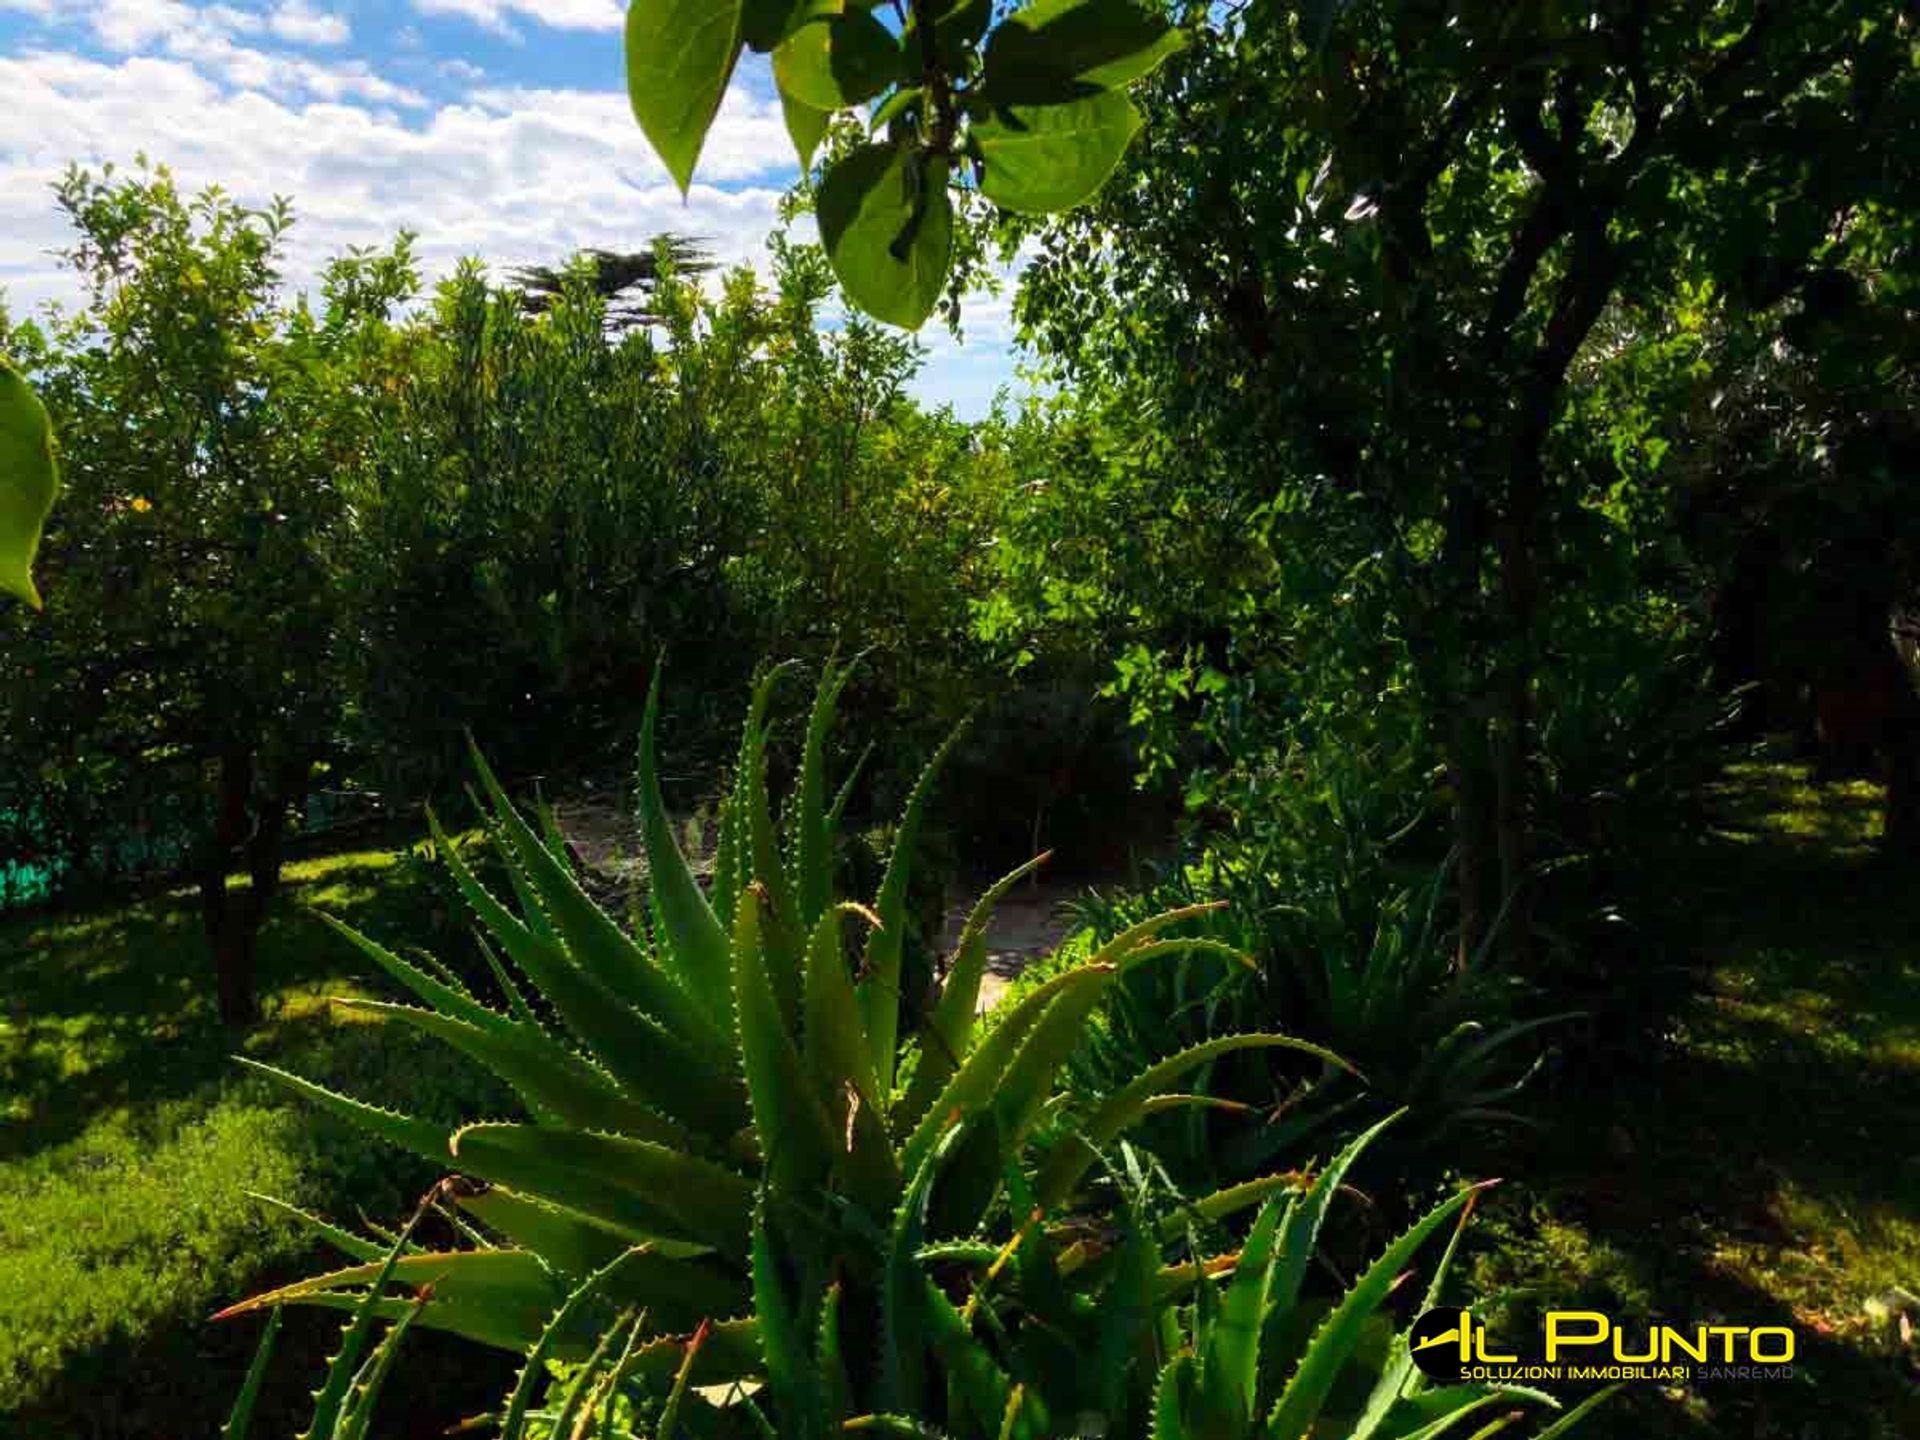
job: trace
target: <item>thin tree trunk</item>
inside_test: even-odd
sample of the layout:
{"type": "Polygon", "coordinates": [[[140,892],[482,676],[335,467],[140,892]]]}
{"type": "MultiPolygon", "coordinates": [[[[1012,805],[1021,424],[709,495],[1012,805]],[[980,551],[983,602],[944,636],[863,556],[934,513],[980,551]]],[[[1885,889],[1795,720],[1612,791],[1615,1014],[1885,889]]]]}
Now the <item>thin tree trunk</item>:
{"type": "Polygon", "coordinates": [[[251,820],[254,756],[247,746],[235,743],[223,748],[218,761],[218,785],[214,829],[201,875],[203,921],[215,972],[218,1011],[223,1024],[245,1026],[258,1018],[253,939],[256,927],[242,911],[251,907],[251,896],[231,894],[226,881],[236,853],[245,845],[251,820]]]}

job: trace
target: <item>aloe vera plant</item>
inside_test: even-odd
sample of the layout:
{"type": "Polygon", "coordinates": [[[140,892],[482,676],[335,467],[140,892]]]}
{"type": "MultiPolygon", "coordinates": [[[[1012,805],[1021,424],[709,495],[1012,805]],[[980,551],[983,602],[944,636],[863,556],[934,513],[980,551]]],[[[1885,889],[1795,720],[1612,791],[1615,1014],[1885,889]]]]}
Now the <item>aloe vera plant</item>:
{"type": "MultiPolygon", "coordinates": [[[[931,1004],[908,1011],[899,999],[909,860],[940,756],[910,794],[880,890],[870,907],[835,897],[835,833],[848,790],[828,787],[826,743],[849,667],[827,667],[809,715],[797,789],[779,824],[765,778],[775,671],[756,688],[706,887],[679,848],[661,796],[655,746],[658,690],[650,698],[639,749],[638,808],[650,871],[648,933],[628,934],[582,890],[550,815],[522,816],[478,754],[473,759],[512,900],[493,894],[434,822],[448,866],[474,913],[501,994],[491,1005],[434,962],[416,963],[341,925],[335,928],[421,1004],[342,1003],[458,1047],[515,1088],[528,1116],[446,1129],[263,1065],[257,1067],[327,1109],[457,1172],[440,1190],[466,1239],[458,1248],[395,1247],[313,1222],[354,1263],[240,1303],[223,1315],[301,1303],[456,1333],[531,1357],[500,1419],[511,1440],[542,1415],[534,1396],[549,1360],[585,1367],[572,1425],[592,1398],[609,1417],[617,1394],[664,1389],[688,1412],[687,1389],[741,1381],[763,1386],[782,1435],[820,1434],[872,1415],[931,1417],[957,1434],[1046,1435],[1058,1420],[1022,1357],[1041,1275],[1058,1272],[1056,1328],[1099,1311],[1098,1289],[1120,1274],[1155,1277],[1113,1310],[1144,1326],[1154,1305],[1197,1277],[1161,1265],[1154,1237],[1117,1245],[1076,1208],[1111,1144],[1145,1114],[1200,1098],[1176,1094],[1181,1078],[1232,1050],[1288,1047],[1337,1064],[1328,1053],[1278,1034],[1222,1036],[1162,1062],[1109,1094],[1070,1101],[1056,1085],[1064,1062],[1108,988],[1129,970],[1218,942],[1162,937],[1187,911],[1150,917],[985,1020],[977,1012],[991,907],[1031,861],[981,898],[931,1004]],[[1021,1280],[1015,1313],[944,1286],[985,1286],[1007,1271],[1021,1280]]],[[[1144,1340],[1132,1334],[1104,1339],[1111,1373],[1127,1372],[1144,1340]]],[[[1258,1201],[1257,1184],[1209,1203],[1216,1213],[1258,1201]]]]}
{"type": "MultiPolygon", "coordinates": [[[[1456,1227],[1427,1288],[1422,1311],[1436,1306],[1462,1230],[1481,1186],[1468,1187],[1426,1213],[1369,1265],[1338,1298],[1312,1301],[1302,1293],[1307,1267],[1332,1198],[1358,1155],[1402,1110],[1356,1138],[1305,1190],[1265,1200],[1220,1291],[1202,1287],[1196,1304],[1168,1319],[1168,1359],[1160,1372],[1150,1436],[1156,1440],[1433,1440],[1478,1417],[1477,1436],[1507,1430],[1530,1408],[1560,1409],[1553,1397],[1530,1387],[1471,1382],[1435,1387],[1416,1370],[1406,1335],[1393,1335],[1381,1307],[1423,1246],[1451,1220],[1456,1227]]],[[[1565,1436],[1610,1392],[1603,1391],[1550,1421],[1535,1440],[1565,1436]]]]}

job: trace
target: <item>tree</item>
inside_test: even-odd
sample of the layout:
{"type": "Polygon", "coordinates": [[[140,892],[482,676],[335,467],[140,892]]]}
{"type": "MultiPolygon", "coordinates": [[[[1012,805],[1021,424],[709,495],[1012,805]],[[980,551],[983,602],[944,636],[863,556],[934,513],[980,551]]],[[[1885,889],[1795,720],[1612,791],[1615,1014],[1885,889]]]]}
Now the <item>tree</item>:
{"type": "Polygon", "coordinates": [[[1322,583],[1364,566],[1384,650],[1398,648],[1446,766],[1464,952],[1495,936],[1517,958],[1529,948],[1542,680],[1571,663],[1552,646],[1558,598],[1590,577],[1604,532],[1591,523],[1633,452],[1633,429],[1575,404],[1621,327],[1676,302],[1681,279],[1709,286],[1712,306],[1749,304],[1740,279],[1760,267],[1818,268],[1851,245],[1860,206],[1895,203],[1907,181],[1897,139],[1912,127],[1916,88],[1909,25],[1882,5],[1864,3],[1374,3],[1317,8],[1319,24],[1275,4],[1199,19],[1191,49],[1149,86],[1143,144],[1095,203],[1046,227],[1022,300],[1028,326],[1073,378],[1120,386],[1181,438],[1169,468],[1267,528],[1280,554],[1319,547],[1322,583]]]}
{"type": "Polygon", "coordinates": [[[44,556],[49,615],[9,646],[5,663],[36,682],[7,685],[8,733],[33,746],[32,765],[16,772],[50,787],[55,802],[107,788],[120,802],[103,809],[115,828],[74,838],[83,849],[180,844],[194,851],[222,1018],[240,1024],[255,1014],[255,939],[279,880],[286,836],[331,745],[341,699],[336,681],[338,590],[326,547],[342,516],[334,479],[359,442],[357,392],[376,383],[370,366],[389,308],[411,283],[405,241],[390,254],[350,256],[327,271],[320,310],[280,302],[278,260],[290,216],[284,204],[250,212],[215,190],[184,198],[165,169],[143,167],[134,173],[70,171],[57,193],[78,237],[65,259],[80,273],[86,301],[34,350],[41,387],[59,424],[71,503],[56,518],[44,556]],[[247,883],[228,887],[236,866],[247,883]]]}
{"type": "Polygon", "coordinates": [[[525,266],[509,271],[510,282],[520,292],[524,306],[530,314],[544,314],[563,298],[571,274],[577,270],[589,290],[604,304],[607,328],[615,332],[660,324],[665,317],[652,302],[652,294],[666,270],[685,277],[708,273],[715,267],[702,243],[690,237],[669,233],[657,237],[653,247],[643,252],[619,253],[597,248],[582,250],[565,267],[525,266]]]}

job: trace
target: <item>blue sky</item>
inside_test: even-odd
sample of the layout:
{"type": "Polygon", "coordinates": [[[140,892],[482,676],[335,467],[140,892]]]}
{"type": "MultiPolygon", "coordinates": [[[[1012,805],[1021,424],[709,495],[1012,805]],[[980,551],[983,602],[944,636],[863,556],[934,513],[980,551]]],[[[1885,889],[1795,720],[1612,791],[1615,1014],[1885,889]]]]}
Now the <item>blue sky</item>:
{"type": "MultiPolygon", "coordinates": [[[[692,192],[684,204],[633,123],[622,92],[618,0],[0,0],[0,94],[8,97],[0,137],[0,286],[16,312],[73,293],[50,252],[66,242],[48,187],[68,162],[130,161],[138,151],[169,165],[189,188],[216,182],[249,204],[289,195],[299,217],[288,257],[289,282],[303,284],[327,256],[351,244],[379,244],[402,226],[419,232],[423,266],[434,275],[473,253],[497,266],[551,262],[584,245],[635,249],[664,228],[704,235],[721,258],[764,266],[765,241],[796,168],[763,60],[743,65],[710,136],[692,192]]],[[[969,306],[964,346],[928,327],[923,396],[980,415],[1000,385],[1015,383],[1005,295],[969,306]]]]}

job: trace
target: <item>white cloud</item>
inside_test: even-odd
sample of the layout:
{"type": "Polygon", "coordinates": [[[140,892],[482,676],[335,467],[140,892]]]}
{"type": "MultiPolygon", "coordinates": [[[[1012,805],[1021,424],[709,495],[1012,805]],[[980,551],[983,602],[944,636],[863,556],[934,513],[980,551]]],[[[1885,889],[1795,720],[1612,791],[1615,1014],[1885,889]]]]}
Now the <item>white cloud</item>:
{"type": "MultiPolygon", "coordinates": [[[[297,213],[284,268],[290,284],[310,287],[325,261],[349,246],[386,244],[403,228],[419,233],[417,253],[430,280],[470,254],[499,266],[555,262],[585,245],[635,250],[665,230],[703,237],[723,264],[766,264],[765,240],[796,167],[762,59],[743,66],[710,132],[692,194],[684,204],[618,93],[480,83],[482,71],[454,58],[420,55],[405,73],[448,77],[468,88],[455,101],[434,100],[355,59],[316,57],[276,47],[275,16],[297,28],[321,13],[296,0],[267,11],[188,5],[170,0],[0,0],[0,10],[25,11],[89,35],[107,54],[62,49],[0,54],[0,94],[8,98],[0,145],[0,285],[15,316],[78,293],[53,253],[71,241],[50,189],[68,163],[127,162],[141,152],[167,164],[188,192],[216,183],[248,206],[288,195],[297,213]]],[[[1012,371],[1004,301],[969,306],[967,346],[960,348],[928,329],[932,363],[920,393],[977,414],[1012,371]]],[[[512,5],[515,14],[587,14],[586,0],[512,5]]]]}
{"type": "Polygon", "coordinates": [[[467,253],[505,264],[551,262],[584,245],[636,248],[664,229],[706,236],[724,262],[758,261],[793,167],[788,142],[768,104],[737,88],[722,108],[702,177],[685,206],[617,96],[558,90],[490,90],[406,122],[393,110],[349,102],[386,83],[375,75],[358,76],[358,88],[327,96],[324,80],[275,55],[252,84],[244,61],[202,36],[192,56],[134,56],[111,62],[55,52],[0,59],[0,92],[10,96],[9,126],[0,153],[0,205],[11,219],[0,237],[0,278],[18,311],[33,302],[73,291],[46,253],[66,241],[48,189],[68,161],[127,161],[138,150],[168,163],[185,189],[218,183],[245,203],[262,204],[278,193],[293,197],[298,218],[289,255],[289,279],[308,284],[326,258],[348,245],[383,243],[402,227],[419,231],[421,259],[436,274],[467,253]],[[292,79],[309,99],[290,99],[273,88],[292,79]]]}
{"type": "Polygon", "coordinates": [[[352,30],[344,16],[315,9],[305,0],[286,0],[274,7],[267,17],[267,26],[276,37],[296,43],[312,45],[337,45],[347,42],[352,30]]]}
{"type": "Polygon", "coordinates": [[[502,35],[517,36],[511,21],[516,17],[558,29],[601,31],[619,30],[624,22],[624,10],[617,0],[413,0],[414,7],[424,14],[460,16],[502,35]]]}

